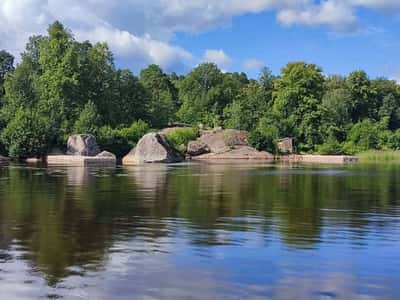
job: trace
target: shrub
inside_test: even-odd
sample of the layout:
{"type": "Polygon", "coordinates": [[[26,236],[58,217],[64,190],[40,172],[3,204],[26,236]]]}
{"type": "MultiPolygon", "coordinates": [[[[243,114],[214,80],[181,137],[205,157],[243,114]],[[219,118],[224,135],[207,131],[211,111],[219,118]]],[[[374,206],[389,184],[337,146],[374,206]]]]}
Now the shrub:
{"type": "Polygon", "coordinates": [[[343,152],[342,145],[341,145],[336,137],[336,130],[330,127],[328,136],[326,142],[318,146],[317,147],[317,153],[323,155],[335,155],[342,154],[343,152]]]}
{"type": "Polygon", "coordinates": [[[166,134],[166,137],[169,143],[176,149],[181,152],[185,152],[187,148],[187,146],[190,141],[196,140],[199,135],[199,130],[196,128],[179,128],[166,134]]]}
{"type": "Polygon", "coordinates": [[[396,150],[400,150],[400,129],[397,130],[391,134],[388,140],[388,146],[392,149],[396,150]]]}
{"type": "Polygon", "coordinates": [[[128,143],[132,146],[133,146],[138,142],[140,138],[144,136],[150,129],[149,125],[145,122],[141,120],[135,122],[133,122],[130,127],[126,128],[123,128],[119,130],[121,136],[126,139],[128,143]]]}
{"type": "Polygon", "coordinates": [[[18,158],[39,157],[45,155],[50,145],[48,144],[52,140],[51,135],[51,127],[46,119],[34,111],[23,110],[19,109],[12,120],[8,124],[4,130],[1,137],[2,140],[8,150],[9,155],[14,158],[18,158]]]}
{"type": "Polygon", "coordinates": [[[249,141],[250,145],[259,150],[267,151],[274,154],[278,153],[277,141],[279,137],[279,132],[278,128],[272,125],[265,125],[261,121],[259,125],[255,130],[250,133],[249,137],[249,141]]]}
{"type": "Polygon", "coordinates": [[[342,148],[342,153],[346,155],[353,155],[359,153],[363,151],[361,148],[354,144],[354,142],[350,141],[348,142],[343,143],[342,148]]]}
{"type": "Polygon", "coordinates": [[[379,145],[379,129],[370,119],[366,119],[354,125],[349,132],[345,147],[348,150],[365,151],[371,149],[377,149],[379,145]]]}
{"type": "Polygon", "coordinates": [[[141,137],[147,133],[150,129],[147,123],[140,120],[139,121],[133,122],[131,126],[127,128],[118,129],[114,129],[109,126],[103,126],[98,130],[97,139],[101,149],[114,153],[117,157],[121,157],[127,154],[136,144],[141,137]]]}

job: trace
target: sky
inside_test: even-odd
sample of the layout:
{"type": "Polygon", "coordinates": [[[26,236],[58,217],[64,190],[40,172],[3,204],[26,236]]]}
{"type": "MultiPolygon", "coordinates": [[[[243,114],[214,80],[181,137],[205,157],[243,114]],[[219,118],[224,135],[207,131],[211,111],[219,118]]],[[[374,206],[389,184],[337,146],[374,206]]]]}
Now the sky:
{"type": "Polygon", "coordinates": [[[345,75],[354,70],[364,69],[371,77],[383,76],[400,81],[400,0],[125,0],[0,0],[0,47],[14,54],[18,60],[30,35],[44,34],[49,24],[58,20],[71,30],[78,40],[89,40],[93,42],[107,42],[114,54],[117,67],[132,69],[136,73],[142,68],[152,63],[158,64],[167,72],[185,73],[201,62],[214,62],[225,72],[244,71],[251,77],[257,77],[262,67],[267,66],[276,74],[290,61],[304,61],[319,65],[326,74],[340,74],[345,75]]]}

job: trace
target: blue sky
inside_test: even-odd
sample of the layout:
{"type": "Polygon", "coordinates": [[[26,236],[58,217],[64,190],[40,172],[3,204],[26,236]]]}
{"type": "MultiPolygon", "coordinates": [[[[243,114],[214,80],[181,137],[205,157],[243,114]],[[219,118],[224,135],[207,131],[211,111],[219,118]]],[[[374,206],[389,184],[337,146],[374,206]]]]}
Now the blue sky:
{"type": "Polygon", "coordinates": [[[400,22],[397,18],[372,12],[364,11],[362,15],[363,27],[356,32],[336,32],[325,26],[311,27],[299,26],[283,26],[277,22],[273,12],[268,12],[256,14],[249,14],[234,18],[230,26],[218,28],[202,34],[178,34],[174,43],[200,56],[207,49],[222,49],[232,60],[230,70],[237,71],[245,71],[252,76],[257,76],[259,70],[248,69],[243,66],[243,62],[250,57],[255,59],[272,69],[274,73],[278,74],[280,70],[287,62],[300,60],[314,63],[322,67],[326,74],[347,74],[353,70],[364,69],[373,77],[382,76],[400,78],[400,22]]]}
{"type": "Polygon", "coordinates": [[[383,76],[400,80],[400,0],[201,0],[127,0],[121,1],[97,0],[0,0],[0,48],[12,52],[18,58],[29,36],[35,34],[44,34],[49,23],[59,20],[71,29],[78,40],[89,40],[93,42],[107,42],[114,53],[117,65],[137,71],[151,63],[156,63],[169,72],[183,73],[204,61],[214,62],[225,71],[244,71],[255,78],[264,64],[272,69],[276,75],[287,62],[300,60],[319,64],[327,74],[345,74],[357,69],[365,69],[372,77],[383,76]]]}

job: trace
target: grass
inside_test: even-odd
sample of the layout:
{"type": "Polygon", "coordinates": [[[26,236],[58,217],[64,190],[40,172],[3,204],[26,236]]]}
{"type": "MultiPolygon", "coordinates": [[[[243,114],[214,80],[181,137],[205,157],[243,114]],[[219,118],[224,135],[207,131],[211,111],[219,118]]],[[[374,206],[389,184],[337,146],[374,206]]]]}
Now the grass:
{"type": "Polygon", "coordinates": [[[364,152],[357,154],[358,158],[359,156],[360,162],[399,162],[400,164],[400,150],[372,150],[364,152]]]}

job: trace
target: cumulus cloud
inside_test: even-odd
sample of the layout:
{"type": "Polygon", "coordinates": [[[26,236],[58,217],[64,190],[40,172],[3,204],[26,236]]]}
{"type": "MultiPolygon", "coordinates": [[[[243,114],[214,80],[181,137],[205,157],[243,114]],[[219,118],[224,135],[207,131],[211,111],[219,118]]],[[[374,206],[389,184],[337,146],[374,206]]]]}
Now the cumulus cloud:
{"type": "Polygon", "coordinates": [[[332,0],[323,2],[319,5],[308,6],[303,9],[284,9],[278,13],[278,20],[282,23],[286,25],[300,24],[305,25],[328,25],[339,31],[351,31],[357,28],[357,19],[353,12],[352,8],[345,3],[341,1],[332,0]]]}
{"type": "Polygon", "coordinates": [[[257,59],[248,59],[243,62],[243,67],[247,70],[260,70],[265,64],[261,61],[257,59]]]}
{"type": "Polygon", "coordinates": [[[225,70],[229,68],[231,65],[233,61],[222,49],[218,50],[211,49],[207,50],[206,49],[203,60],[205,62],[215,63],[220,68],[225,70]]]}
{"type": "MultiPolygon", "coordinates": [[[[253,0],[249,1],[237,0],[195,0],[191,1],[173,0],[127,0],[121,1],[95,0],[0,0],[0,48],[4,48],[17,55],[22,49],[29,35],[44,33],[47,25],[55,20],[59,20],[75,32],[78,38],[84,38],[93,41],[105,41],[109,43],[113,51],[124,59],[139,62],[143,65],[149,63],[157,63],[166,68],[173,68],[181,66],[194,64],[192,55],[186,50],[173,45],[173,38],[177,32],[204,32],[213,28],[229,24],[233,17],[250,13],[258,13],[266,11],[275,11],[278,22],[288,26],[296,25],[309,26],[326,26],[337,31],[356,31],[359,22],[357,12],[357,8],[363,8],[392,13],[399,13],[400,7],[400,0],[253,0]]],[[[210,53],[219,56],[220,63],[229,63],[219,52],[210,53]]]]}
{"type": "Polygon", "coordinates": [[[98,27],[91,30],[84,31],[78,30],[76,32],[76,36],[82,40],[90,40],[94,42],[107,42],[112,50],[122,59],[127,60],[131,59],[132,60],[130,64],[134,63],[137,68],[142,68],[151,63],[157,64],[167,69],[182,69],[193,63],[194,59],[192,54],[183,49],[158,40],[153,39],[148,36],[140,37],[134,35],[128,32],[110,27],[98,27]]]}

